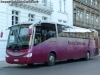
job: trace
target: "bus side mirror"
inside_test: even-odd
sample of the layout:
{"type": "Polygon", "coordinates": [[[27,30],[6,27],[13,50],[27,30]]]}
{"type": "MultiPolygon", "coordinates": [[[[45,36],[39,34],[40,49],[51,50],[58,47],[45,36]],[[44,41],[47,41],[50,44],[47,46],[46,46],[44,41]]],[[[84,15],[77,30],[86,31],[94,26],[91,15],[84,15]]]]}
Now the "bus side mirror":
{"type": "Polygon", "coordinates": [[[0,32],[0,38],[4,37],[3,36],[3,32],[0,32]]]}
{"type": "Polygon", "coordinates": [[[31,35],[32,33],[32,29],[30,27],[28,30],[28,34],[31,35]]]}

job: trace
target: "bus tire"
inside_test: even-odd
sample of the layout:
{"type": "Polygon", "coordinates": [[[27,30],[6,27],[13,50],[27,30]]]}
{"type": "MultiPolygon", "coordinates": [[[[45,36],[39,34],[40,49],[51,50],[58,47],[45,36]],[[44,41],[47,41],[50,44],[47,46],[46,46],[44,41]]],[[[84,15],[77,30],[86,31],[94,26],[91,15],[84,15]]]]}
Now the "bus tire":
{"type": "Polygon", "coordinates": [[[86,53],[86,58],[84,59],[89,60],[90,58],[90,54],[88,50],[86,53]]]}
{"type": "Polygon", "coordinates": [[[55,55],[52,53],[50,53],[48,59],[47,65],[49,66],[53,66],[55,63],[55,55]]]}

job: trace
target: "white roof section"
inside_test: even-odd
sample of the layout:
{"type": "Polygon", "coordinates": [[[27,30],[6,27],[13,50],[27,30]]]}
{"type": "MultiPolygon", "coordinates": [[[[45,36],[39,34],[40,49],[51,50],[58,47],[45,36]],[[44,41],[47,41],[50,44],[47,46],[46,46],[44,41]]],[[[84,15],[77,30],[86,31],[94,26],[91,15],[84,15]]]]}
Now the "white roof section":
{"type": "Polygon", "coordinates": [[[70,31],[79,32],[91,32],[90,29],[89,29],[78,27],[73,26],[70,30],[70,31]]]}

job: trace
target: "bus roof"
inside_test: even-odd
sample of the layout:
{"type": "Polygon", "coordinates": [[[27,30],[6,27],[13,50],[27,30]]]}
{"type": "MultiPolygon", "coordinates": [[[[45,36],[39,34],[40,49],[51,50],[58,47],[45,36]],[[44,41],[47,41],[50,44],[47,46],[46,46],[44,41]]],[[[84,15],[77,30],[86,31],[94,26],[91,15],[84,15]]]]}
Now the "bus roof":
{"type": "MultiPolygon", "coordinates": [[[[58,23],[48,20],[33,20],[35,21],[30,21],[18,23],[17,25],[30,24],[29,28],[30,27],[31,28],[34,24],[45,23],[58,24],[63,26],[67,28],[70,28],[70,31],[74,32],[72,31],[76,32],[80,32],[78,31],[83,32],[91,32],[91,29],[88,29],[79,27],[66,25],[58,23]]],[[[16,26],[15,24],[14,26],[16,26]]],[[[96,31],[95,29],[94,31],[96,31]]],[[[11,27],[12,27],[12,26],[11,25],[11,27]]],[[[10,27],[9,26],[9,28],[10,28],[10,27]]],[[[93,29],[92,28],[92,30],[93,30],[93,29]]]]}

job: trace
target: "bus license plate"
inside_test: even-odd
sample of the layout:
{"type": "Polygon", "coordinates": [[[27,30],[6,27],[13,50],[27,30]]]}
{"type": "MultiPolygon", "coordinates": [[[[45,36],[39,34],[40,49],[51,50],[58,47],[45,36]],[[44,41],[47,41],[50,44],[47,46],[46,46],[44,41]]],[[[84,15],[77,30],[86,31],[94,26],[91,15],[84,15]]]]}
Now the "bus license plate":
{"type": "Polygon", "coordinates": [[[17,60],[19,59],[14,59],[15,62],[19,61],[17,60]]]}

